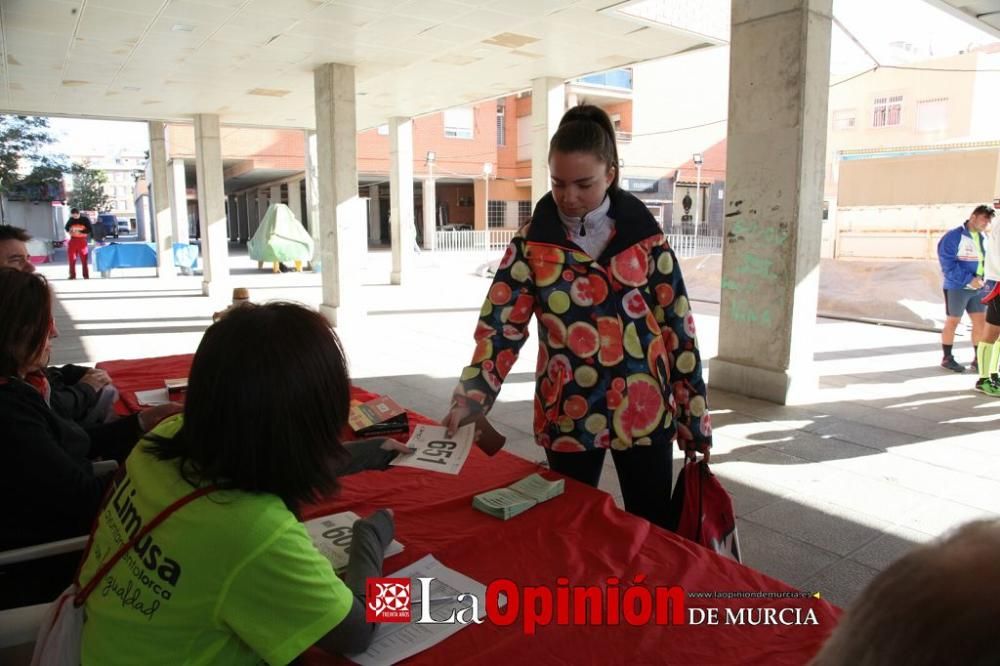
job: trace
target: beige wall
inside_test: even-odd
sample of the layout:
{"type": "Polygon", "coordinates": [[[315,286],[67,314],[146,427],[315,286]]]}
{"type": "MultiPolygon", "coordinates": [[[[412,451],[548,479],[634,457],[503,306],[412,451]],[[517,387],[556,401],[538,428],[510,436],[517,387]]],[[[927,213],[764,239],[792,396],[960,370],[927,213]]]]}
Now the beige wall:
{"type": "Polygon", "coordinates": [[[683,131],[661,132],[699,125],[725,119],[728,111],[729,46],[720,46],[633,65],[632,143],[619,145],[619,155],[624,161],[623,176],[628,177],[659,178],[671,175],[673,170],[690,160],[694,153],[701,152],[726,137],[727,125],[723,122],[683,131]]]}
{"type": "MultiPolygon", "coordinates": [[[[1000,123],[996,120],[1000,105],[1000,90],[994,72],[936,72],[890,69],[884,68],[830,88],[826,193],[829,198],[836,196],[837,188],[831,167],[836,151],[996,140],[1000,138],[1000,123]],[[917,122],[918,101],[947,98],[947,126],[936,131],[920,131],[917,122]],[[891,127],[872,127],[872,120],[875,97],[903,95],[901,124],[891,127]],[[855,112],[855,127],[851,129],[835,129],[833,120],[838,111],[851,111],[855,112]]],[[[914,63],[915,67],[965,70],[1000,68],[1000,54],[973,52],[949,57],[914,63]]]]}
{"type": "MultiPolygon", "coordinates": [[[[968,139],[971,133],[972,103],[977,74],[973,72],[947,72],[937,73],[910,70],[881,69],[830,89],[829,97],[830,127],[828,138],[828,151],[889,146],[921,145],[945,140],[952,141],[968,139]],[[948,98],[948,128],[938,132],[921,132],[917,130],[916,113],[918,101],[938,98],[948,98]],[[901,124],[891,127],[871,127],[874,98],[884,95],[903,95],[901,124]],[[834,129],[832,120],[836,110],[856,110],[856,125],[854,129],[840,130],[834,129]]],[[[916,64],[913,66],[955,69],[976,69],[980,54],[970,53],[916,64]]]]}
{"type": "Polygon", "coordinates": [[[997,196],[998,170],[1000,166],[1000,148],[952,151],[893,157],[841,161],[838,209],[856,206],[931,205],[974,201],[987,202],[997,196]]]}

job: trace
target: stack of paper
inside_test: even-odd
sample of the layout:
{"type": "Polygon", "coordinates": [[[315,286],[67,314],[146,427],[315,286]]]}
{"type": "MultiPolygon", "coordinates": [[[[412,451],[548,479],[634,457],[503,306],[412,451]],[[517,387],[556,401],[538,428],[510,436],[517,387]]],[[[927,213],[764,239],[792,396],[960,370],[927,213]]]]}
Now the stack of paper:
{"type": "Polygon", "coordinates": [[[549,481],[537,474],[533,474],[507,487],[498,489],[477,495],[473,498],[473,506],[483,512],[501,519],[507,520],[529,509],[537,504],[562,494],[564,490],[564,479],[549,481]]]}
{"type": "Polygon", "coordinates": [[[383,396],[364,403],[353,403],[349,415],[349,425],[356,434],[363,437],[404,433],[409,431],[408,418],[404,408],[388,397],[383,396]]]}
{"type": "MultiPolygon", "coordinates": [[[[443,564],[429,555],[392,574],[393,578],[411,578],[410,597],[421,601],[411,601],[411,623],[380,623],[373,636],[369,649],[364,653],[348,655],[349,659],[362,666],[389,666],[428,649],[467,627],[476,626],[474,622],[465,623],[447,620],[458,613],[472,614],[472,601],[467,599],[464,595],[475,596],[475,618],[482,620],[486,612],[486,586],[443,564]],[[455,600],[448,603],[437,603],[424,609],[422,595],[427,590],[432,598],[449,597],[455,596],[455,600]],[[434,623],[418,623],[426,610],[433,617],[434,623]],[[430,580],[425,591],[423,580],[430,580]],[[459,594],[466,600],[458,601],[459,594]]],[[[499,606],[504,607],[508,601],[502,593],[497,600],[499,606]]],[[[475,661],[475,654],[469,657],[475,661]]]]}
{"type": "MultiPolygon", "coordinates": [[[[353,512],[347,511],[306,521],[304,524],[315,546],[331,563],[338,574],[344,571],[348,563],[350,552],[350,547],[353,540],[353,525],[360,517],[353,512]]],[[[384,554],[385,559],[401,552],[405,549],[400,542],[393,540],[386,548],[384,554]]]]}

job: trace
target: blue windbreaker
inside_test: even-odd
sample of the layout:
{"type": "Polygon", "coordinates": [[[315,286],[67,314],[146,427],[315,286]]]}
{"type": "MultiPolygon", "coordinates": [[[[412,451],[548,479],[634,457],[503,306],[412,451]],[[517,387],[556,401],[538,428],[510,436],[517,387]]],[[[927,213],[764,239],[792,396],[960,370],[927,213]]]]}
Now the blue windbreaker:
{"type": "Polygon", "coordinates": [[[981,256],[985,258],[986,252],[986,243],[985,234],[978,234],[980,252],[977,252],[976,245],[971,234],[964,224],[947,232],[940,240],[937,247],[939,261],[943,275],[943,289],[961,289],[965,287],[977,276],[981,256]]]}

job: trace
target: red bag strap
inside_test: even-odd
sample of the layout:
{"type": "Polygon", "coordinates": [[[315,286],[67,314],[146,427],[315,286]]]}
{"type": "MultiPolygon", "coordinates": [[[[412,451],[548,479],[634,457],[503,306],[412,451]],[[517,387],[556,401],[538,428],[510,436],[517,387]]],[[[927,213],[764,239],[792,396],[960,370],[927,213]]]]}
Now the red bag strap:
{"type": "MultiPolygon", "coordinates": [[[[75,595],[74,606],[79,607],[83,605],[88,597],[100,582],[128,550],[173,513],[189,503],[216,490],[216,486],[212,485],[197,489],[173,502],[139,530],[129,541],[121,546],[109,559],[105,561],[92,579],[75,595]]],[[[91,532],[80,567],[89,555],[96,530],[97,520],[91,532]]],[[[105,503],[110,496],[113,483],[109,485],[109,490],[105,503]]],[[[76,576],[77,585],[79,588],[79,569],[76,576]]]]}

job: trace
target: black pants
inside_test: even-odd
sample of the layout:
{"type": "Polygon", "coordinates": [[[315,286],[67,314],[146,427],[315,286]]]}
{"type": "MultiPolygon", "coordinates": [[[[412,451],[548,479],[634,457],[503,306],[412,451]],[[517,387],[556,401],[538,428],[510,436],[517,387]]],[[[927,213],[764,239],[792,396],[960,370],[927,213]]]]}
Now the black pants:
{"type": "MultiPolygon", "coordinates": [[[[648,520],[652,523],[668,528],[668,515],[672,478],[672,456],[669,444],[661,443],[648,446],[636,446],[623,451],[611,450],[619,480],[626,511],[648,520]]],[[[595,449],[582,452],[556,452],[546,449],[546,454],[551,470],[592,486],[597,487],[603,467],[606,449],[595,449]]]]}

